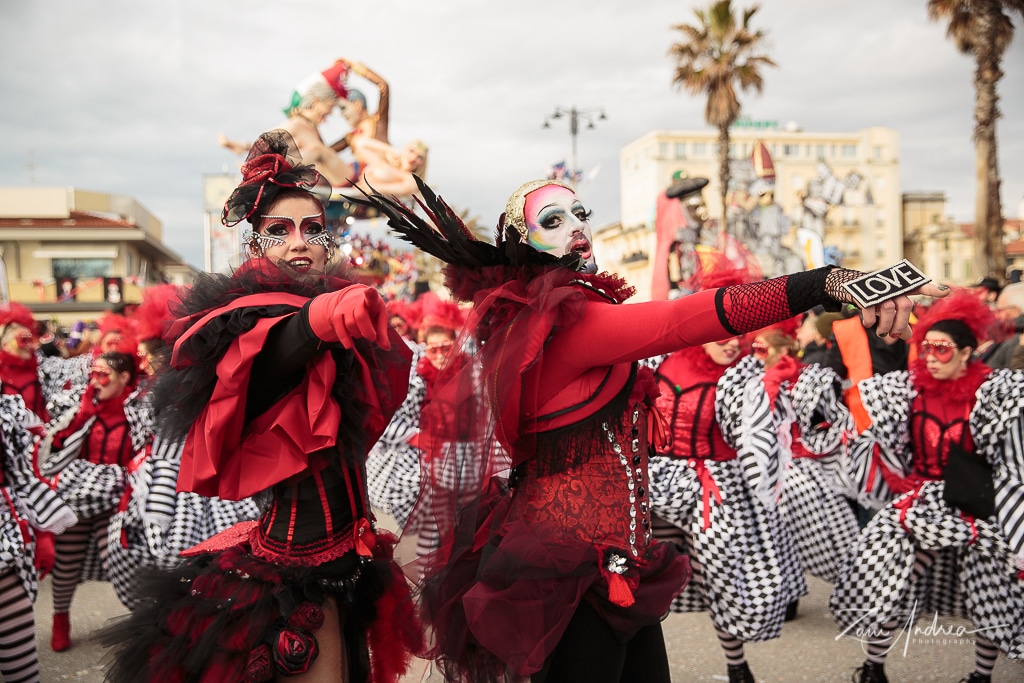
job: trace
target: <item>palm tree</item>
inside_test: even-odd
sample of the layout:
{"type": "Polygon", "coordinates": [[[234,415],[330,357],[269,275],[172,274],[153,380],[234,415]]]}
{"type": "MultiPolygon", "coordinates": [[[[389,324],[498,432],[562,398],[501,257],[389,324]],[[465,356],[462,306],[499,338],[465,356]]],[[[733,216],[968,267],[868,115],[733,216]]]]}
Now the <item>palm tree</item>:
{"type": "Polygon", "coordinates": [[[974,141],[976,146],[976,229],[983,241],[983,252],[988,273],[999,278],[1005,277],[1006,261],[1003,239],[1003,220],[1001,206],[995,123],[999,117],[997,85],[1003,74],[1001,67],[1002,58],[1013,37],[1014,28],[1011,15],[1015,12],[1024,16],[1024,0],[928,0],[928,13],[932,20],[948,20],[947,35],[962,53],[972,55],[975,60],[974,84],[976,93],[974,141]]]}
{"type": "Polygon", "coordinates": [[[759,9],[757,5],[742,11],[742,16],[734,16],[730,0],[715,0],[708,8],[693,10],[699,22],[695,25],[682,24],[672,27],[683,34],[683,40],[672,45],[668,53],[676,62],[672,85],[684,88],[692,95],[707,95],[705,118],[707,123],[718,128],[719,134],[718,150],[720,167],[719,174],[722,209],[721,224],[723,231],[726,226],[726,197],[729,179],[729,127],[738,119],[741,109],[736,92],[736,84],[742,90],[753,89],[760,93],[763,86],[761,67],[777,66],[769,57],[761,53],[766,35],[763,31],[750,29],[750,20],[759,9]]]}

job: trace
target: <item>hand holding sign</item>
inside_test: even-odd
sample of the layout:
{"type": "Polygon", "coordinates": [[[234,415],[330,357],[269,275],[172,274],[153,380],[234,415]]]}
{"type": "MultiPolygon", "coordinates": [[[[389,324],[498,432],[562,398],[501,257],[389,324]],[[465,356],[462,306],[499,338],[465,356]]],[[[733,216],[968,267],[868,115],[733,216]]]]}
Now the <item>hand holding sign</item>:
{"type": "Polygon", "coordinates": [[[914,305],[909,295],[922,295],[937,298],[945,297],[950,291],[948,287],[934,284],[927,276],[905,259],[895,265],[867,274],[856,274],[853,278],[854,271],[836,269],[829,274],[829,280],[836,280],[826,284],[826,289],[838,300],[856,304],[861,310],[862,320],[865,327],[875,327],[878,335],[910,339],[912,332],[909,321],[914,305]],[[841,287],[843,293],[837,296],[836,283],[841,287]]]}

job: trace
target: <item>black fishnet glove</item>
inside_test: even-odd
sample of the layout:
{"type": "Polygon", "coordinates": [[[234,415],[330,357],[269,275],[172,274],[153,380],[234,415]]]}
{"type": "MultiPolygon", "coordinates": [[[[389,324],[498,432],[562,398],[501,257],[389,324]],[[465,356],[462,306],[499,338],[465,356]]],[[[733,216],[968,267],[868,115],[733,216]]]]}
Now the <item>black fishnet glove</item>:
{"type": "Polygon", "coordinates": [[[779,322],[820,305],[827,311],[838,312],[845,303],[856,303],[841,285],[863,274],[857,271],[828,266],[792,274],[756,283],[724,287],[718,292],[716,303],[722,325],[735,334],[750,332],[779,322]]]}

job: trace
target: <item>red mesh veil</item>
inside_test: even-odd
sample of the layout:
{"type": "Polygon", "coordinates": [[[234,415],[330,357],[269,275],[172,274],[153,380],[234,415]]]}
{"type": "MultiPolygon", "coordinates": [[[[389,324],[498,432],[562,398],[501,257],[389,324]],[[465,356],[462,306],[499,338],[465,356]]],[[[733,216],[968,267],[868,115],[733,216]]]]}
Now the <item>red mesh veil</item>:
{"type": "Polygon", "coordinates": [[[225,226],[231,227],[244,220],[252,221],[252,216],[271,203],[283,190],[302,190],[311,194],[322,204],[326,204],[333,191],[331,186],[312,165],[303,164],[301,155],[291,135],[285,130],[277,129],[262,134],[253,145],[242,168],[242,181],[226,201],[221,219],[225,226]]]}

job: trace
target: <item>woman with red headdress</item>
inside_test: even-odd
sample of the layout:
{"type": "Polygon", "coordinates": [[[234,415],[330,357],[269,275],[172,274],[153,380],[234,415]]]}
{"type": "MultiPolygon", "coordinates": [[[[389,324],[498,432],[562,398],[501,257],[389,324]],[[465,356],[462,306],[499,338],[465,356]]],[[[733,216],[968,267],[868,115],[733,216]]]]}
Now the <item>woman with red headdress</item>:
{"type": "MultiPolygon", "coordinates": [[[[658,421],[651,418],[658,387],[651,371],[639,368],[636,361],[756,330],[819,304],[848,300],[842,282],[860,275],[852,271],[822,269],[761,282],[720,288],[669,301],[623,304],[633,290],[617,276],[597,272],[589,212],[571,187],[542,179],[521,185],[509,199],[493,245],[475,239],[454,211],[421,182],[418,189],[432,225],[392,198],[376,194],[368,199],[407,240],[447,262],[446,282],[455,300],[474,302],[461,350],[478,350],[455,377],[438,388],[426,409],[440,420],[454,420],[455,431],[419,437],[429,463],[430,506],[441,529],[441,547],[427,558],[421,592],[435,641],[434,652],[448,681],[640,681],[659,683],[671,678],[660,621],[689,575],[688,560],[650,535],[649,448],[662,444],[658,421]],[[482,457],[468,460],[445,448],[451,432],[482,457]]],[[[879,321],[881,334],[905,334],[911,301],[904,299],[865,312],[867,325],[879,321]]]]}
{"type": "Polygon", "coordinates": [[[38,339],[36,335],[36,324],[31,312],[26,306],[15,302],[0,305],[0,379],[2,379],[2,391],[4,395],[17,394],[22,396],[26,406],[40,422],[45,423],[49,418],[46,406],[46,399],[41,388],[37,355],[38,339]]]}
{"type": "Polygon", "coordinates": [[[873,423],[857,440],[869,445],[854,452],[875,458],[871,468],[898,497],[880,510],[861,532],[848,565],[830,595],[832,616],[844,632],[867,633],[867,658],[856,679],[864,683],[885,682],[884,659],[901,633],[909,634],[916,618],[961,617],[971,621],[976,653],[975,669],[966,680],[975,683],[989,682],[998,652],[1024,660],[1024,425],[1024,373],[991,370],[973,355],[994,322],[991,311],[970,292],[960,292],[931,306],[915,328],[913,340],[917,355],[908,369],[861,381],[860,393],[873,423]]]}
{"type": "MultiPolygon", "coordinates": [[[[791,538],[780,515],[775,496],[781,473],[777,438],[770,404],[759,381],[765,369],[760,356],[745,354],[745,343],[738,335],[671,353],[654,371],[662,391],[655,405],[667,421],[667,439],[650,461],[652,525],[656,539],[671,542],[688,558],[694,575],[671,604],[671,612],[709,611],[719,642],[725,653],[729,682],[745,683],[754,679],[745,658],[744,643],[763,641],[779,637],[788,606],[808,591],[791,538]]],[[[745,270],[718,270],[704,276],[704,287],[742,284],[750,281],[745,270]]]]}
{"type": "Polygon", "coordinates": [[[32,424],[41,426],[40,417],[45,415],[45,409],[36,402],[41,399],[36,373],[32,317],[27,308],[17,304],[7,304],[2,312],[5,322],[0,337],[3,341],[2,392],[0,396],[0,616],[0,679],[8,683],[36,683],[40,680],[35,635],[34,604],[39,582],[54,566],[54,537],[78,522],[75,514],[38,474],[34,466],[33,456],[35,436],[29,430],[32,424]],[[26,400],[36,403],[32,408],[26,405],[26,400]]]}
{"type": "Polygon", "coordinates": [[[39,469],[43,476],[52,477],[56,491],[78,515],[78,523],[57,537],[53,582],[53,623],[51,648],[60,653],[70,647],[70,607],[77,585],[85,580],[109,580],[108,535],[111,516],[125,492],[126,477],[137,453],[146,448],[152,439],[152,426],[148,406],[137,390],[137,342],[119,327],[117,334],[108,334],[103,351],[93,358],[87,385],[76,398],[75,406],[54,419],[40,443],[37,455],[39,469]]]}
{"type": "Polygon", "coordinates": [[[177,490],[233,500],[256,496],[261,511],[258,520],[240,523],[185,552],[189,560],[173,570],[148,572],[134,613],[105,632],[102,640],[116,650],[107,681],[272,681],[288,675],[297,681],[383,683],[399,678],[421,633],[411,614],[407,585],[390,556],[394,538],[376,527],[366,496],[364,460],[368,450],[405,396],[411,351],[389,327],[384,302],[374,289],[342,279],[332,260],[336,244],[326,222],[325,205],[332,189],[315,168],[303,164],[290,134],[276,129],[260,136],[242,169],[243,180],[226,202],[222,220],[228,227],[249,220],[249,259],[231,275],[201,274],[184,298],[168,336],[173,351],[152,392],[162,438],[184,441],[177,490]]]}
{"type": "Polygon", "coordinates": [[[442,300],[431,291],[417,298],[419,336],[422,341],[422,348],[410,379],[407,397],[393,418],[368,459],[367,467],[372,502],[381,509],[387,511],[406,532],[417,536],[417,557],[423,557],[437,548],[439,542],[438,529],[426,499],[421,499],[421,460],[425,455],[418,445],[424,431],[430,436],[423,438],[424,443],[436,441],[454,444],[458,442],[457,434],[442,434],[452,423],[438,423],[436,416],[425,410],[437,389],[463,369],[465,358],[456,345],[456,340],[465,322],[465,313],[456,302],[442,300]],[[418,515],[412,523],[409,519],[418,500],[418,515]]]}

